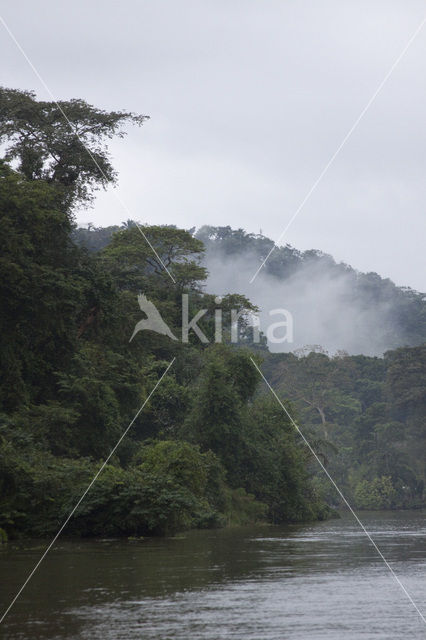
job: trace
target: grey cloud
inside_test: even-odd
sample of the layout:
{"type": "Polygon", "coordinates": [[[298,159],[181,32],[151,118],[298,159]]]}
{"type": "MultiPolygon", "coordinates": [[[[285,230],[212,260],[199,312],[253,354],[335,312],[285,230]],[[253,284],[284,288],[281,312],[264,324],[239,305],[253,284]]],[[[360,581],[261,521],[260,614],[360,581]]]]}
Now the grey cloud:
{"type": "MultiPolygon", "coordinates": [[[[185,227],[229,224],[276,238],[423,17],[424,3],[416,0],[343,3],[337,0],[288,2],[174,0],[64,3],[47,0],[36,3],[25,1],[5,6],[2,14],[55,95],[61,98],[80,97],[107,109],[123,108],[149,114],[152,119],[140,130],[130,130],[128,138],[110,145],[120,177],[120,193],[136,219],[185,227]]],[[[375,270],[401,284],[426,289],[423,254],[426,158],[424,117],[426,97],[424,93],[426,30],[421,33],[284,239],[300,249],[319,248],[365,271],[375,270]]],[[[41,98],[46,96],[38,80],[4,32],[0,47],[3,85],[35,89],[41,98]]],[[[101,194],[93,211],[82,211],[78,219],[107,225],[127,218],[111,192],[101,194]]]]}

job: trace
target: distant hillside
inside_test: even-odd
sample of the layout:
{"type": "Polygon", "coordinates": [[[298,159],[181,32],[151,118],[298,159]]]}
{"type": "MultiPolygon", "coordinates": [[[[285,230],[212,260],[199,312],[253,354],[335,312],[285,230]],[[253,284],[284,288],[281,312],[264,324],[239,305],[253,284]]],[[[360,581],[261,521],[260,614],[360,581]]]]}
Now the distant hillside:
{"type": "Polygon", "coordinates": [[[320,345],[332,353],[342,349],[352,354],[382,355],[385,351],[403,346],[417,346],[426,341],[426,300],[423,294],[409,288],[401,287],[375,273],[361,273],[347,264],[337,263],[332,257],[317,250],[300,251],[290,246],[276,247],[252,284],[250,280],[273,246],[273,241],[261,235],[249,234],[240,228],[203,226],[196,234],[206,247],[205,263],[210,273],[208,289],[222,294],[232,290],[245,295],[262,309],[261,319],[263,328],[269,324],[268,311],[280,306],[291,311],[294,321],[294,340],[292,344],[269,345],[272,351],[293,351],[308,344],[320,345]]]}
{"type": "MultiPolygon", "coordinates": [[[[426,467],[423,454],[426,442],[425,423],[426,398],[425,394],[426,364],[425,323],[425,296],[410,289],[401,288],[375,274],[363,274],[346,265],[336,263],[333,258],[318,251],[300,252],[289,246],[276,249],[251,287],[248,281],[273,245],[270,239],[229,228],[203,227],[195,234],[206,246],[204,261],[210,271],[208,291],[220,293],[231,291],[242,293],[264,309],[263,314],[267,316],[268,309],[282,305],[291,309],[294,319],[295,338],[309,346],[296,350],[297,344],[286,345],[289,353],[270,353],[264,348],[261,353],[263,373],[280,397],[290,402],[289,408],[307,438],[351,504],[358,509],[409,508],[425,506],[426,467]],[[368,353],[386,351],[386,356],[348,355],[341,351],[331,355],[318,345],[368,353]],[[393,345],[414,345],[419,344],[390,350],[393,345]]],[[[307,464],[314,488],[330,504],[339,506],[340,500],[314,459],[307,464]]],[[[93,251],[102,248],[116,228],[76,230],[74,237],[93,251]]],[[[263,438],[268,432],[264,422],[267,413],[262,406],[260,414],[251,409],[263,438]]],[[[206,398],[214,394],[218,377],[215,369],[206,384],[206,398]]],[[[221,398],[231,386],[228,380],[220,389],[221,398]]],[[[265,384],[256,397],[260,399],[269,392],[265,384]]],[[[252,475],[252,447],[247,479],[252,475]]],[[[270,468],[269,460],[265,459],[261,470],[270,468]]],[[[214,418],[214,432],[221,426],[214,418]]],[[[167,280],[165,292],[173,292],[167,280]]],[[[271,415],[277,416],[275,404],[271,415]]]]}
{"type": "MultiPolygon", "coordinates": [[[[221,294],[236,292],[244,294],[261,309],[261,325],[264,331],[270,321],[269,310],[282,307],[290,311],[294,321],[293,342],[270,346],[271,351],[294,351],[308,344],[320,345],[332,353],[342,349],[352,354],[381,355],[387,350],[405,346],[416,346],[426,342],[426,300],[423,294],[409,288],[396,286],[392,281],[374,273],[361,273],[345,263],[337,263],[332,257],[317,250],[300,251],[289,245],[275,248],[252,285],[250,280],[275,243],[263,235],[246,233],[243,229],[233,229],[229,227],[202,226],[194,235],[204,243],[206,250],[204,262],[210,274],[206,290],[221,294]]],[[[77,244],[87,247],[89,251],[98,251],[108,244],[113,233],[121,228],[130,227],[136,223],[130,220],[121,226],[80,228],[74,230],[73,237],[77,244]]]]}

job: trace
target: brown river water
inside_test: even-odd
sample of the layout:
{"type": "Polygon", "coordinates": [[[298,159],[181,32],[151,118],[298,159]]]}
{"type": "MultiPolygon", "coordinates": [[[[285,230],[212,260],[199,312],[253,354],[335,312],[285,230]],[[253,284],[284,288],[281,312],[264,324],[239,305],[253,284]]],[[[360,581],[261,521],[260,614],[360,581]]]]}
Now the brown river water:
{"type": "MultiPolygon", "coordinates": [[[[136,540],[74,540],[60,539],[41,565],[0,628],[0,636],[7,639],[106,640],[217,640],[221,639],[262,640],[356,640],[402,640],[426,638],[426,626],[369,541],[349,513],[340,519],[311,524],[281,527],[261,526],[209,531],[190,531],[172,538],[136,540]]],[[[361,519],[422,613],[426,616],[426,532],[425,511],[361,513],[361,519]]],[[[46,547],[46,542],[27,541],[5,545],[0,550],[0,595],[3,612],[46,547]]]]}

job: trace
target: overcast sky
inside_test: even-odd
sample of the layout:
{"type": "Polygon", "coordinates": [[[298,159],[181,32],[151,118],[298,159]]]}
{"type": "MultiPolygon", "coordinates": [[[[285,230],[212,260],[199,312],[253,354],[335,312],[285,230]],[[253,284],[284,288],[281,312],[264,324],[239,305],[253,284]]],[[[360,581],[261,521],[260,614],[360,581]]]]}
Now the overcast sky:
{"type": "MultiPolygon", "coordinates": [[[[208,224],[238,227],[276,239],[426,14],[424,0],[382,1],[199,0],[85,1],[19,1],[4,3],[1,14],[57,99],[80,97],[104,109],[125,109],[152,116],[141,129],[130,128],[127,137],[109,146],[121,178],[118,189],[133,218],[147,223],[172,224],[186,228],[208,224]]],[[[300,249],[318,248],[363,271],[376,271],[400,284],[426,291],[425,259],[426,151],[426,25],[413,43],[283,240],[300,249]]],[[[50,98],[1,25],[2,85],[34,90],[41,99],[50,98]]],[[[111,191],[99,195],[94,209],[80,212],[78,221],[106,225],[120,222],[128,218],[111,191]]]]}

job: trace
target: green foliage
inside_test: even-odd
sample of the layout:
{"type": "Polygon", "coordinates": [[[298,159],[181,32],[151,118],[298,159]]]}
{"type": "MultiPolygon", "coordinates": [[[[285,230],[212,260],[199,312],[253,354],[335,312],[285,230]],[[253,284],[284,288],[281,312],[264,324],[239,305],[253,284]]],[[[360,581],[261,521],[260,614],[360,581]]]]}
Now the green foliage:
{"type": "Polygon", "coordinates": [[[241,452],[243,448],[243,426],[246,410],[246,404],[254,392],[256,385],[256,371],[249,359],[249,354],[241,350],[233,350],[222,345],[214,345],[205,351],[203,365],[183,433],[187,437],[200,444],[202,450],[212,450],[224,464],[232,484],[238,483],[241,452]]]}
{"type": "Polygon", "coordinates": [[[121,227],[117,225],[113,225],[108,227],[95,227],[91,222],[85,227],[77,227],[73,229],[71,237],[74,243],[78,246],[86,249],[90,253],[99,251],[105,247],[110,243],[112,234],[119,231],[121,227]]]}
{"type": "Polygon", "coordinates": [[[297,521],[315,519],[321,508],[321,500],[311,487],[306,467],[306,456],[298,441],[295,429],[275,401],[262,397],[252,400],[257,386],[257,372],[250,359],[250,354],[241,349],[232,349],[219,344],[206,350],[204,364],[185,427],[184,433],[194,441],[200,444],[202,449],[214,451],[226,469],[229,483],[235,490],[242,488],[265,506],[267,517],[275,522],[297,521]]]}
{"type": "Polygon", "coordinates": [[[19,173],[28,181],[41,180],[56,187],[58,202],[67,209],[78,203],[89,203],[93,200],[92,191],[100,186],[104,187],[116,181],[116,174],[110,162],[106,147],[101,145],[105,139],[110,139],[114,136],[122,137],[124,133],[122,128],[126,121],[141,125],[147,117],[121,111],[108,112],[97,109],[80,99],[55,102],[37,101],[33,92],[2,88],[0,90],[0,141],[8,143],[5,156],[6,161],[17,160],[19,173]]]}
{"type": "Polygon", "coordinates": [[[0,294],[4,303],[0,320],[0,355],[7,366],[3,367],[0,382],[0,399],[10,409],[43,395],[47,396],[52,387],[54,369],[65,367],[75,347],[79,320],[90,296],[91,282],[82,272],[84,262],[69,239],[70,225],[67,216],[55,208],[55,193],[53,188],[44,182],[27,182],[0,162],[0,240],[2,244],[2,257],[0,261],[0,294]]]}
{"type": "Polygon", "coordinates": [[[102,251],[100,255],[103,267],[112,275],[118,287],[136,293],[143,292],[158,295],[158,288],[164,288],[164,284],[170,286],[170,277],[165,270],[165,266],[172,273],[178,290],[184,290],[188,288],[194,288],[199,281],[206,278],[206,270],[198,264],[200,256],[204,250],[202,243],[187,232],[172,226],[156,226],[138,225],[122,229],[113,234],[110,243],[102,251]]]}
{"type": "Polygon", "coordinates": [[[380,510],[381,509],[391,509],[395,504],[397,494],[389,476],[377,477],[370,481],[364,479],[356,485],[354,493],[355,506],[360,509],[380,510]]]}
{"type": "MultiPolygon", "coordinates": [[[[306,521],[319,518],[324,506],[310,481],[307,466],[307,451],[291,422],[273,398],[260,396],[251,408],[249,423],[245,437],[245,457],[242,464],[242,472],[245,478],[245,486],[255,494],[257,498],[268,505],[268,515],[270,520],[276,523],[306,521]]],[[[294,414],[293,408],[288,406],[289,414],[294,414]]]]}
{"type": "MultiPolygon", "coordinates": [[[[426,347],[422,345],[417,347],[407,347],[388,352],[383,359],[360,356],[329,357],[325,354],[311,353],[298,358],[292,354],[270,355],[266,363],[266,370],[277,388],[292,399],[299,413],[303,427],[311,442],[346,496],[364,508],[414,508],[425,503],[426,467],[424,457],[420,453],[426,447],[426,433],[424,419],[426,407],[426,347]],[[377,478],[389,478],[393,488],[391,498],[385,500],[376,496],[380,484],[377,478]]],[[[320,480],[327,501],[336,504],[340,501],[338,496],[320,480]]],[[[323,474],[318,469],[318,479],[323,474]]]]}
{"type": "MultiPolygon", "coordinates": [[[[248,312],[256,308],[241,294],[229,294],[221,303],[224,323],[230,324],[231,310],[242,311],[238,327],[243,347],[230,344],[229,327],[222,343],[206,347],[191,333],[189,345],[150,331],[141,331],[128,343],[136,323],[142,318],[136,294],[144,293],[155,305],[176,336],[182,323],[181,294],[188,293],[190,317],[201,309],[208,309],[200,324],[212,342],[215,329],[216,297],[201,290],[207,274],[201,263],[205,245],[191,232],[169,226],[137,225],[133,220],[106,230],[73,230],[71,215],[74,207],[91,201],[94,189],[116,181],[104,141],[122,133],[126,122],[142,123],[145,117],[123,112],[106,113],[78,100],[58,103],[37,101],[33,93],[0,88],[0,141],[7,145],[6,155],[0,162],[0,293],[3,305],[0,321],[0,354],[3,362],[0,384],[0,527],[10,536],[51,536],[59,529],[125,430],[131,428],[66,526],[71,535],[166,535],[184,528],[252,522],[266,517],[277,523],[322,517],[327,511],[310,480],[309,461],[292,428],[279,409],[258,397],[259,377],[249,355],[266,351],[263,343],[254,350],[248,312]],[[145,407],[146,400],[173,357],[174,365],[145,407]],[[67,113],[71,126],[62,118],[61,107],[67,113]],[[172,284],[164,264],[176,280],[172,284]]],[[[338,403],[342,415],[358,414],[358,403],[330,387],[327,407],[338,403]]],[[[233,234],[228,246],[247,245],[247,238],[242,230],[233,234]]],[[[377,438],[389,438],[393,427],[386,431],[384,422],[377,438]]],[[[257,238],[264,249],[269,243],[257,238]]],[[[222,239],[230,238],[226,228],[222,239]]]]}
{"type": "Polygon", "coordinates": [[[228,502],[225,516],[227,524],[231,526],[238,526],[252,524],[261,521],[266,521],[268,514],[268,506],[264,503],[258,501],[253,494],[248,493],[242,488],[228,491],[228,502]]]}
{"type": "Polygon", "coordinates": [[[168,475],[172,477],[175,483],[182,487],[186,487],[195,495],[202,496],[206,487],[207,479],[207,468],[205,460],[205,454],[201,454],[197,448],[185,442],[167,441],[162,441],[155,445],[147,446],[143,446],[139,454],[141,462],[141,469],[146,472],[156,474],[163,476],[168,475]]]}
{"type": "MultiPolygon", "coordinates": [[[[217,506],[226,507],[228,503],[228,493],[219,463],[211,453],[201,454],[198,449],[185,442],[163,441],[144,445],[137,456],[140,462],[125,468],[110,464],[102,471],[68,525],[68,532],[75,535],[158,535],[171,534],[181,529],[197,526],[215,526],[223,521],[217,506]],[[218,482],[218,469],[221,476],[218,482]]],[[[54,534],[74,507],[101,465],[86,458],[62,458],[28,446],[23,448],[9,442],[0,448],[1,487],[0,524],[14,536],[18,534],[49,536],[54,534]]]]}

